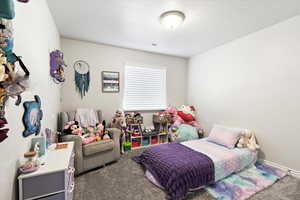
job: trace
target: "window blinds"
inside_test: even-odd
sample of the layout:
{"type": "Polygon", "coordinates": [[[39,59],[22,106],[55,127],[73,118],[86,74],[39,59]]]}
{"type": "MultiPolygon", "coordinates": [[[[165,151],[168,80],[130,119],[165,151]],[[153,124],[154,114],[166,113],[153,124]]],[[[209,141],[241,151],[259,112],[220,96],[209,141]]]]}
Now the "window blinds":
{"type": "Polygon", "coordinates": [[[125,82],[123,104],[123,109],[128,111],[149,110],[162,110],[167,107],[166,92],[166,69],[157,69],[140,67],[130,66],[125,66],[125,82]]]}

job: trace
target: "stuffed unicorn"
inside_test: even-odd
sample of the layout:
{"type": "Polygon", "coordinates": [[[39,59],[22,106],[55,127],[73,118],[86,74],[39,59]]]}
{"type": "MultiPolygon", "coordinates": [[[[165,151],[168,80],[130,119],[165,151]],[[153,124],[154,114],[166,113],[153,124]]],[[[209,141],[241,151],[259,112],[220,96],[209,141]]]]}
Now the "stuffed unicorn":
{"type": "Polygon", "coordinates": [[[246,129],[245,128],[244,132],[239,140],[237,146],[239,148],[247,148],[251,150],[251,151],[255,151],[260,148],[256,141],[255,133],[253,131],[246,129]]]}

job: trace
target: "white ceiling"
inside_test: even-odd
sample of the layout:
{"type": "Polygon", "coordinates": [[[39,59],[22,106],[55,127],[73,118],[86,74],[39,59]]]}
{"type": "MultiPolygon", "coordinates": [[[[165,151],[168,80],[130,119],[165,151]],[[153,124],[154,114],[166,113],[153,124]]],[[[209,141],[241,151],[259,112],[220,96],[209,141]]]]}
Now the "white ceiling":
{"type": "Polygon", "coordinates": [[[54,17],[61,35],[67,37],[95,42],[142,50],[185,57],[189,57],[196,54],[201,53],[235,39],[294,16],[300,14],[300,0],[48,0],[49,7],[54,17]],[[186,16],[185,22],[176,30],[166,30],[158,21],[160,14],[166,11],[175,9],[183,11],[186,16]],[[157,46],[152,46],[152,43],[157,43],[157,46]]]}

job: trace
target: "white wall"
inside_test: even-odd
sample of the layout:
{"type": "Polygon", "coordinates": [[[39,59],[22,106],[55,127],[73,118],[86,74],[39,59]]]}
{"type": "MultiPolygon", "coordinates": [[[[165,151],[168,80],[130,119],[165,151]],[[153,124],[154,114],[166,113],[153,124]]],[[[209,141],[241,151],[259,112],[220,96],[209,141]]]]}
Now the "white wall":
{"type": "Polygon", "coordinates": [[[261,155],[267,160],[275,162],[289,167],[296,170],[300,170],[299,144],[300,138],[299,130],[300,130],[299,116],[300,110],[300,92],[299,88],[300,82],[300,16],[297,16],[286,21],[221,46],[206,53],[192,57],[189,62],[188,79],[188,103],[196,105],[199,110],[199,116],[201,121],[208,130],[216,123],[239,127],[248,128],[255,130],[263,152],[261,155]]]}
{"type": "MultiPolygon", "coordinates": [[[[186,93],[186,80],[187,60],[182,58],[128,49],[80,41],[67,39],[63,38],[61,43],[65,58],[66,61],[69,66],[66,70],[66,78],[67,80],[62,89],[62,110],[67,111],[83,107],[101,109],[106,120],[110,120],[114,113],[118,108],[122,108],[122,103],[124,79],[123,75],[125,63],[139,66],[152,67],[165,67],[167,70],[167,93],[168,103],[174,105],[180,105],[185,103],[186,93]],[[84,60],[88,62],[90,66],[91,82],[90,89],[85,97],[82,100],[79,95],[75,90],[74,74],[73,63],[78,60],[84,60]],[[120,93],[102,93],[101,88],[101,71],[115,71],[120,72],[121,86],[120,93]]],[[[152,124],[152,113],[144,113],[146,125],[152,124]]]]}
{"type": "MultiPolygon", "coordinates": [[[[44,118],[42,122],[42,131],[47,127],[52,128],[56,128],[56,115],[60,108],[60,104],[59,100],[60,94],[60,87],[53,83],[49,76],[49,52],[60,47],[60,38],[53,20],[45,0],[38,0],[36,1],[31,1],[27,4],[23,4],[16,2],[16,17],[14,21],[15,39],[15,50],[16,54],[22,56],[24,62],[30,72],[31,89],[22,95],[24,101],[34,100],[33,96],[36,94],[41,97],[42,107],[44,114],[44,118]]],[[[25,138],[21,135],[24,129],[22,122],[22,118],[24,110],[23,105],[17,106],[14,105],[15,100],[9,100],[6,110],[6,116],[9,124],[10,132],[8,133],[9,137],[4,142],[0,143],[0,200],[6,200],[15,199],[17,194],[15,184],[16,180],[17,160],[22,157],[24,152],[28,151],[29,146],[32,136],[25,138]]]]}

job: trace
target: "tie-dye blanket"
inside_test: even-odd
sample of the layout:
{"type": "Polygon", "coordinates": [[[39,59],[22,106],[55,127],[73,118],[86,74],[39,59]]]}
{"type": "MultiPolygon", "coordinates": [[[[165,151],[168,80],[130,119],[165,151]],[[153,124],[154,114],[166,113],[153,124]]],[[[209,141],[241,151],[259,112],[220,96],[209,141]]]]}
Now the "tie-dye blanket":
{"type": "Polygon", "coordinates": [[[230,175],[235,172],[238,172],[251,165],[255,163],[257,159],[257,152],[253,152],[246,148],[241,149],[239,148],[229,149],[220,145],[210,142],[206,141],[206,139],[199,140],[193,140],[180,143],[194,150],[204,154],[211,158],[214,164],[215,168],[215,182],[224,178],[230,175]]]}
{"type": "Polygon", "coordinates": [[[240,172],[241,173],[234,174],[220,181],[213,185],[206,188],[209,193],[214,197],[219,200],[244,200],[250,197],[256,193],[271,185],[281,178],[287,174],[281,170],[262,164],[258,163],[253,166],[240,172]]]}

